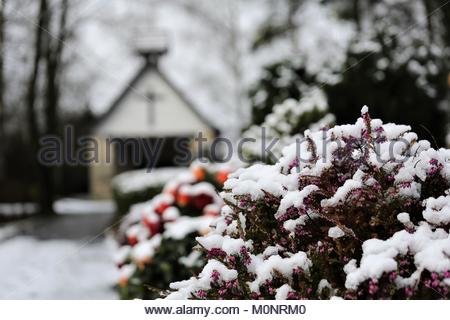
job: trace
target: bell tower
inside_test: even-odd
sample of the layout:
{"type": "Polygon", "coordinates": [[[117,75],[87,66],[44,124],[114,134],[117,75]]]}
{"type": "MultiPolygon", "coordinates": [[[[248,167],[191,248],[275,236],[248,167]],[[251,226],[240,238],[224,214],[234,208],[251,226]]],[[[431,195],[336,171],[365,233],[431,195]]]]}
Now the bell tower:
{"type": "Polygon", "coordinates": [[[136,42],[136,51],[146,62],[150,66],[156,68],[158,67],[158,63],[160,58],[168,52],[167,36],[162,32],[152,32],[145,36],[141,36],[136,42]]]}

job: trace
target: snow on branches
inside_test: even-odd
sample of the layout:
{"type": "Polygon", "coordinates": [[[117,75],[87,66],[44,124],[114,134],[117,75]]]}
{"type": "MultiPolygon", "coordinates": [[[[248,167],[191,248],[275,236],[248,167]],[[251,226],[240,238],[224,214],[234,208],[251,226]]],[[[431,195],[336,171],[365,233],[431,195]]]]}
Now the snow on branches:
{"type": "Polygon", "coordinates": [[[450,298],[450,221],[449,217],[450,151],[445,149],[433,150],[428,141],[420,141],[410,127],[383,123],[378,119],[371,119],[365,106],[361,116],[354,125],[341,125],[327,130],[305,131],[305,140],[284,148],[282,158],[274,165],[255,165],[245,169],[241,169],[230,175],[221,194],[226,204],[212,233],[196,239],[210,261],[198,277],[171,284],[172,292],[168,294],[168,299],[326,299],[330,298],[363,299],[450,298]]]}
{"type": "Polygon", "coordinates": [[[124,299],[140,298],[145,299],[153,299],[159,297],[160,291],[168,288],[169,283],[187,277],[204,265],[203,257],[198,251],[192,251],[195,244],[195,236],[209,232],[212,221],[216,219],[224,203],[217,193],[231,169],[225,164],[221,165],[194,163],[190,170],[186,169],[172,179],[166,184],[162,193],[145,203],[134,205],[119,228],[119,241],[122,245],[116,253],[116,262],[120,270],[119,287],[120,296],[124,299]]]}
{"type": "Polygon", "coordinates": [[[247,158],[253,161],[256,160],[269,163],[274,160],[264,154],[264,145],[276,142],[274,146],[273,153],[277,158],[281,155],[283,147],[294,142],[296,138],[301,137],[298,133],[308,129],[320,129],[333,123],[335,119],[333,115],[328,113],[328,103],[324,92],[320,88],[312,87],[304,90],[304,96],[298,101],[291,99],[287,99],[282,103],[274,106],[272,112],[266,116],[264,122],[260,125],[254,125],[247,129],[243,134],[243,138],[250,140],[245,145],[243,152],[247,158]]]}

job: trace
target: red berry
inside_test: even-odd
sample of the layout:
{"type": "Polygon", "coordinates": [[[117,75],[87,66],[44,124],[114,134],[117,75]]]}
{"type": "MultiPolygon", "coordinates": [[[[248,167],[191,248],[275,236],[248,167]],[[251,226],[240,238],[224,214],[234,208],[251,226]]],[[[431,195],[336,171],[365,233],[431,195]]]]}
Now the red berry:
{"type": "Polygon", "coordinates": [[[224,170],[220,171],[218,171],[215,176],[217,182],[222,185],[225,183],[228,178],[229,172],[224,170]]]}
{"type": "Polygon", "coordinates": [[[144,217],[143,222],[144,226],[145,225],[149,231],[151,236],[152,236],[159,233],[160,231],[161,224],[159,219],[155,219],[152,217],[154,219],[149,219],[148,217],[144,217]]]}
{"type": "Polygon", "coordinates": [[[186,194],[182,193],[179,193],[177,197],[177,202],[180,206],[184,207],[188,205],[191,200],[190,196],[186,194]]]}
{"type": "Polygon", "coordinates": [[[203,168],[199,167],[194,167],[192,170],[192,172],[197,181],[203,181],[205,178],[205,170],[203,168]]]}
{"type": "Polygon", "coordinates": [[[211,195],[203,194],[201,194],[194,197],[191,202],[195,208],[202,209],[207,205],[213,203],[213,197],[209,196],[211,195]]]}
{"type": "Polygon", "coordinates": [[[129,245],[133,246],[137,244],[138,242],[137,237],[135,236],[127,236],[127,240],[129,244],[129,245]]]}
{"type": "Polygon", "coordinates": [[[170,207],[170,205],[164,202],[163,202],[159,204],[158,207],[154,210],[157,214],[162,215],[166,209],[170,207]]]}

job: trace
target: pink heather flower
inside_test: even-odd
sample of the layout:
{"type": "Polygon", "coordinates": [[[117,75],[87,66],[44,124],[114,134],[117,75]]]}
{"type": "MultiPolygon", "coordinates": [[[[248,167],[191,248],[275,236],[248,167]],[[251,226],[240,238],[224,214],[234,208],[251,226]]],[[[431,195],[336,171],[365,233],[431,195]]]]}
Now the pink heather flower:
{"type": "Polygon", "coordinates": [[[297,158],[293,160],[289,165],[289,168],[288,166],[289,171],[293,168],[297,168],[299,166],[299,162],[297,158]]]}
{"type": "Polygon", "coordinates": [[[432,165],[437,166],[438,164],[438,160],[436,159],[432,159],[428,162],[432,165]]]}
{"type": "Polygon", "coordinates": [[[408,287],[407,287],[403,290],[405,290],[405,294],[407,297],[411,297],[412,296],[414,292],[412,288],[408,287]]]}
{"type": "Polygon", "coordinates": [[[413,182],[404,182],[402,183],[401,183],[398,185],[402,188],[410,188],[412,183],[413,182]]]}
{"type": "Polygon", "coordinates": [[[233,221],[233,217],[229,216],[226,216],[225,219],[225,221],[228,227],[233,221]]]}
{"type": "Polygon", "coordinates": [[[290,291],[287,296],[287,299],[293,300],[297,300],[298,298],[298,296],[296,292],[292,291],[290,291]]]}
{"type": "Polygon", "coordinates": [[[286,210],[287,217],[288,216],[287,218],[293,218],[299,215],[299,209],[292,206],[290,207],[286,210]]]}
{"type": "Polygon", "coordinates": [[[289,215],[286,213],[283,214],[277,218],[278,220],[283,222],[289,219],[289,215]]]}
{"type": "Polygon", "coordinates": [[[378,286],[376,282],[371,280],[369,283],[369,292],[372,296],[373,295],[377,293],[379,288],[378,287],[378,286]]]}
{"type": "Polygon", "coordinates": [[[272,280],[266,280],[264,284],[267,286],[271,286],[272,284],[272,280]]]}
{"type": "Polygon", "coordinates": [[[450,271],[446,271],[444,274],[445,279],[446,278],[450,278],[450,271]]]}
{"type": "Polygon", "coordinates": [[[252,292],[251,295],[251,299],[254,300],[259,300],[260,296],[261,295],[255,292],[252,292]]]}
{"type": "Polygon", "coordinates": [[[206,297],[206,292],[203,290],[199,290],[197,291],[197,295],[199,298],[203,298],[202,299],[206,297]]]}
{"type": "MultiPolygon", "coordinates": [[[[311,196],[306,197],[303,201],[303,204],[307,207],[311,206],[312,204],[312,200],[311,196]]],[[[303,215],[305,215],[307,211],[305,210],[304,210],[300,213],[303,215]]]]}
{"type": "Polygon", "coordinates": [[[249,265],[251,263],[251,259],[248,251],[246,247],[241,247],[240,252],[241,253],[243,257],[243,261],[245,265],[249,265]]]}
{"type": "Polygon", "coordinates": [[[372,187],[376,190],[378,191],[381,190],[381,186],[380,183],[376,182],[372,187]]]}
{"type": "Polygon", "coordinates": [[[211,275],[211,279],[216,282],[218,281],[220,277],[220,273],[218,271],[214,270],[211,275]]]}
{"type": "Polygon", "coordinates": [[[406,259],[401,259],[399,262],[400,266],[404,266],[408,264],[408,260],[406,259]]]}
{"type": "Polygon", "coordinates": [[[219,292],[219,295],[223,296],[223,294],[224,296],[227,291],[227,289],[219,289],[218,294],[219,292]]]}
{"type": "Polygon", "coordinates": [[[222,258],[222,259],[226,257],[226,252],[219,248],[211,248],[213,249],[209,250],[207,254],[208,258],[222,258]]]}
{"type": "Polygon", "coordinates": [[[370,138],[370,136],[368,130],[364,129],[362,131],[362,136],[366,139],[370,138]]]}
{"type": "Polygon", "coordinates": [[[397,272],[391,272],[389,276],[389,278],[391,282],[395,281],[395,280],[397,277],[397,272]]]}
{"type": "Polygon", "coordinates": [[[379,126],[381,127],[374,128],[376,129],[374,131],[378,133],[383,133],[384,131],[383,127],[379,126]]]}
{"type": "Polygon", "coordinates": [[[240,200],[239,202],[239,206],[242,207],[246,207],[248,203],[246,200],[240,200]]]}
{"type": "MultiPolygon", "coordinates": [[[[361,114],[361,115],[363,119],[366,123],[366,125],[370,125],[370,123],[371,119],[369,114],[368,111],[366,111],[361,114]]],[[[368,110],[367,107],[366,110],[368,110]]]]}
{"type": "Polygon", "coordinates": [[[303,274],[304,272],[304,270],[302,268],[298,267],[293,270],[293,274],[296,275],[303,274]]]}

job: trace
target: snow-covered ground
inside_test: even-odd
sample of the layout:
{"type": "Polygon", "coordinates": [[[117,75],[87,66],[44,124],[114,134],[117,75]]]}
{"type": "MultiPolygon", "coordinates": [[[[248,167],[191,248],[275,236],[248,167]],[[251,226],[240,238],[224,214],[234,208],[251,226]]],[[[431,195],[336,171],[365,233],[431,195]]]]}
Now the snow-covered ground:
{"type": "Polygon", "coordinates": [[[0,244],[2,241],[14,236],[17,232],[17,228],[13,225],[8,225],[1,228],[0,229],[0,244]]]}
{"type": "Polygon", "coordinates": [[[94,200],[75,198],[65,198],[57,200],[53,203],[53,207],[54,211],[58,214],[111,214],[115,212],[116,208],[115,203],[111,200],[94,200]]]}
{"type": "Polygon", "coordinates": [[[111,245],[108,240],[85,245],[82,241],[62,240],[41,241],[31,237],[15,237],[0,244],[0,299],[117,299],[113,286],[117,278],[116,269],[111,258],[111,245]]]}
{"type": "MultiPolygon", "coordinates": [[[[113,201],[109,200],[93,200],[81,198],[63,198],[54,202],[53,207],[55,213],[60,214],[110,214],[115,213],[116,207],[113,201]]],[[[38,208],[37,204],[31,203],[0,203],[0,218],[9,218],[7,219],[19,218],[32,215],[36,213],[38,208]]]]}

